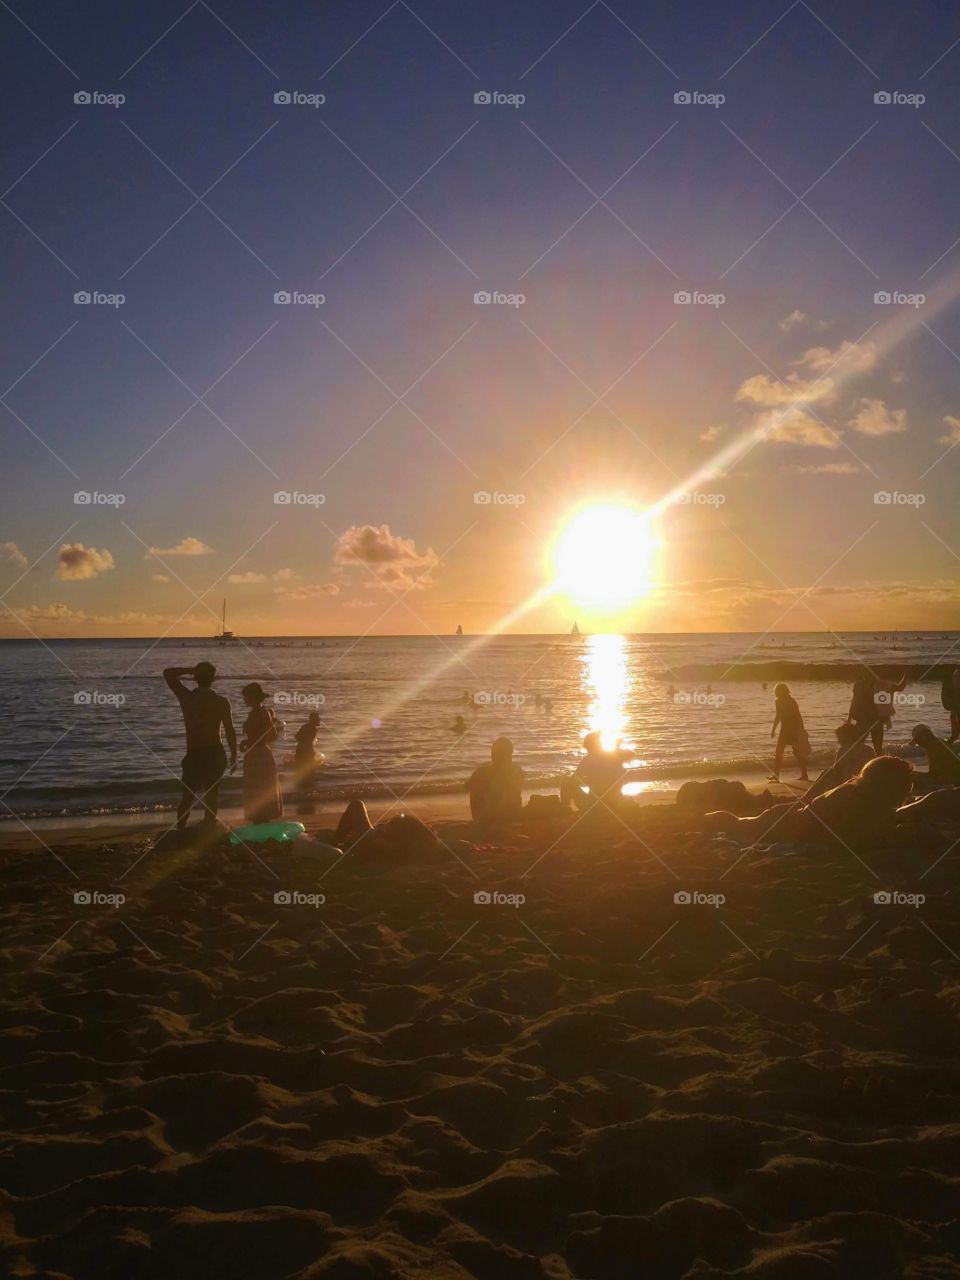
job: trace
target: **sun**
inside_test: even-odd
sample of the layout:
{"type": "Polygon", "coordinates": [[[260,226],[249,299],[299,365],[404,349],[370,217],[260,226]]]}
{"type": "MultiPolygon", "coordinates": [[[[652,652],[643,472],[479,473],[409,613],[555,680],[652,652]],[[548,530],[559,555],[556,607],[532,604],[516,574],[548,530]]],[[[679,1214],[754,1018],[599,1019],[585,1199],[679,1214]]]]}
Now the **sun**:
{"type": "Polygon", "coordinates": [[[569,519],[559,535],[554,552],[556,586],[573,601],[603,610],[621,607],[646,594],[653,584],[655,552],[659,544],[645,513],[627,506],[613,505],[590,505],[579,510],[569,519]]]}

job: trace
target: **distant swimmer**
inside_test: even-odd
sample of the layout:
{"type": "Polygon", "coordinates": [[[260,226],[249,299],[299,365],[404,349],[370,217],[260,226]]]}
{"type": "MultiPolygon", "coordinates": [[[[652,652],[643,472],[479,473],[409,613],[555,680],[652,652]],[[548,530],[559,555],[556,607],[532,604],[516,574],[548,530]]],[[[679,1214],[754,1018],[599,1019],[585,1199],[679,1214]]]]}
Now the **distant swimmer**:
{"type": "Polygon", "coordinates": [[[467,730],[467,725],[462,715],[457,715],[451,727],[451,731],[457,734],[464,734],[467,730]]]}

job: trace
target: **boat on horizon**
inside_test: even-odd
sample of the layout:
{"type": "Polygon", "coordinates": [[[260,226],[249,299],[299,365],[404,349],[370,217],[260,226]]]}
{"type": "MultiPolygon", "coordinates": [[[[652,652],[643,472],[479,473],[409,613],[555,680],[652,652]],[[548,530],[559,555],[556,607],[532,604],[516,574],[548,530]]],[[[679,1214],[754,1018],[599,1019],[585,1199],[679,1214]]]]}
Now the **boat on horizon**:
{"type": "Polygon", "coordinates": [[[458,636],[462,636],[464,634],[463,630],[462,625],[458,624],[456,630],[455,634],[458,636]]]}
{"type": "Polygon", "coordinates": [[[226,601],[224,597],[222,607],[221,631],[213,639],[218,643],[240,643],[240,638],[233,631],[226,628],[226,601]]]}
{"type": "Polygon", "coordinates": [[[575,621],[571,629],[570,634],[572,636],[578,636],[581,634],[578,625],[576,621],[575,621]]]}

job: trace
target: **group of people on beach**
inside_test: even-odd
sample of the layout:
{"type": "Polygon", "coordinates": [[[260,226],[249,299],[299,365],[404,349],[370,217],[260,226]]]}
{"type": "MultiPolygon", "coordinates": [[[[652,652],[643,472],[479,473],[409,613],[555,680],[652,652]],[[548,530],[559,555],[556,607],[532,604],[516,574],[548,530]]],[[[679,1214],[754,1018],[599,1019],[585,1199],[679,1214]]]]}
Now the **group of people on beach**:
{"type": "MultiPolygon", "coordinates": [[[[711,810],[700,807],[706,831],[763,838],[778,829],[781,839],[814,841],[826,829],[849,844],[862,843],[888,827],[894,813],[898,819],[960,817],[960,757],[951,747],[960,735],[960,672],[948,673],[941,698],[951,717],[951,738],[943,740],[926,724],[915,725],[910,739],[927,756],[927,773],[917,773],[907,759],[883,753],[884,733],[890,726],[895,694],[903,690],[907,679],[881,680],[866,668],[854,683],[847,718],[835,731],[837,745],[834,759],[800,797],[776,804],[771,793],[751,798],[743,785],[719,781],[682,787],[701,787],[722,802],[711,810]],[[907,804],[912,790],[920,797],[907,804]]],[[[205,825],[215,824],[221,778],[243,757],[244,813],[249,823],[272,823],[283,815],[283,796],[272,748],[284,729],[275,712],[264,704],[270,695],[255,681],[241,689],[247,714],[238,743],[229,700],[213,689],[217,670],[207,661],[192,667],[167,667],[163,678],[180,703],[188,746],[182,762],[182,793],[177,815],[177,830],[184,830],[194,805],[201,805],[205,825]],[[193,688],[183,684],[186,676],[194,677],[193,688]]],[[[495,828],[523,818],[590,810],[620,812],[630,803],[624,795],[632,752],[592,731],[583,739],[583,755],[573,773],[560,779],[559,795],[533,795],[524,803],[525,772],[514,761],[514,744],[504,735],[492,742],[490,761],[475,770],[467,783],[472,820],[481,828],[495,828]]],[[[770,736],[777,735],[772,779],[778,781],[788,747],[799,762],[801,780],[808,782],[812,751],[799,706],[785,683],[775,686],[775,714],[770,736]]],[[[313,712],[296,735],[295,772],[301,781],[316,771],[315,741],[320,717],[313,712]]],[[[354,801],[340,821],[350,839],[367,837],[374,829],[361,802],[354,801]]]]}
{"type": "MultiPolygon", "coordinates": [[[[182,790],[176,821],[177,831],[185,830],[192,809],[199,804],[203,812],[202,822],[211,828],[217,821],[220,783],[228,767],[232,774],[238,762],[238,741],[229,700],[213,689],[217,668],[205,661],[189,667],[169,667],[162,672],[166,683],[179,702],[186,734],[186,752],[182,760],[182,790]],[[193,688],[183,684],[184,677],[193,677],[193,688]]],[[[269,695],[258,682],[250,682],[240,691],[248,712],[242,730],[239,751],[243,758],[244,815],[250,824],[276,821],[283,815],[283,798],[277,766],[271,747],[283,733],[283,726],[273,709],[265,705],[269,695]]],[[[294,768],[299,781],[308,779],[316,767],[315,741],[320,719],[314,711],[297,732],[294,768]]]]}

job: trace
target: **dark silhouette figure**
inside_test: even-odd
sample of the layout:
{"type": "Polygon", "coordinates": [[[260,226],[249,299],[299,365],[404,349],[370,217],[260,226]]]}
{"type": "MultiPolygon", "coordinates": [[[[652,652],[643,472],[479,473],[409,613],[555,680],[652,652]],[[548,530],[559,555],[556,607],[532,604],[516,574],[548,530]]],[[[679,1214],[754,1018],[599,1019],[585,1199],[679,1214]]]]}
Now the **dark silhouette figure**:
{"type": "Polygon", "coordinates": [[[250,710],[243,728],[243,739],[240,746],[244,756],[243,782],[245,815],[248,821],[256,824],[274,821],[282,816],[283,805],[277,768],[270,746],[280,735],[280,725],[273,710],[262,705],[269,695],[254,681],[242,689],[243,700],[250,710]]]}
{"type": "Polygon", "coordinates": [[[524,778],[523,770],[513,763],[513,743],[504,735],[492,742],[490,763],[478,767],[469,779],[468,786],[471,814],[476,823],[490,825],[510,821],[520,817],[522,810],[522,789],[524,778]]]}
{"type": "Polygon", "coordinates": [[[912,731],[912,742],[921,747],[927,756],[928,764],[928,772],[924,781],[937,786],[960,787],[960,759],[948,743],[939,738],[927,724],[918,724],[912,731]]]}
{"type": "Polygon", "coordinates": [[[847,722],[837,727],[835,733],[838,745],[833,763],[819,775],[803,797],[803,801],[808,804],[818,796],[859,774],[868,761],[875,758],[875,754],[871,746],[860,736],[860,732],[854,724],[847,722]]]}
{"type": "Polygon", "coordinates": [[[295,735],[296,745],[294,756],[294,766],[297,782],[301,785],[308,783],[321,763],[318,759],[315,750],[315,742],[320,720],[319,714],[313,711],[295,735]]]}
{"type": "Polygon", "coordinates": [[[884,732],[890,721],[893,694],[902,690],[906,684],[906,673],[896,682],[879,680],[868,668],[864,668],[860,675],[853,685],[851,702],[847,718],[859,728],[861,737],[870,736],[877,756],[882,755],[884,732]],[[887,700],[887,710],[877,706],[878,695],[883,695],[887,700]]]}
{"type": "Polygon", "coordinates": [[[201,662],[193,667],[170,667],[163,671],[164,680],[179,702],[184,722],[187,749],[182,761],[182,794],[178,809],[176,827],[180,832],[185,829],[193,806],[199,803],[203,810],[202,825],[212,828],[216,821],[218,805],[219,784],[227,766],[227,759],[221,739],[221,729],[230,751],[230,768],[236,766],[237,744],[229,700],[213,691],[212,686],[216,676],[216,668],[208,662],[201,662]],[[196,682],[196,688],[187,688],[182,681],[183,676],[192,676],[196,682]]]}
{"type": "Polygon", "coordinates": [[[593,731],[584,736],[583,743],[585,754],[578,765],[573,776],[561,780],[561,802],[565,805],[571,803],[578,809],[585,809],[602,800],[614,808],[622,802],[622,786],[627,779],[626,762],[631,756],[631,752],[619,745],[611,749],[604,748],[600,732],[593,731]]]}
{"type": "Polygon", "coordinates": [[[790,747],[801,767],[800,780],[809,781],[806,764],[810,754],[809,744],[798,704],[791,694],[787,685],[779,682],[775,688],[775,717],[771,731],[771,738],[780,729],[776,747],[773,774],[774,780],[779,781],[786,747],[790,747]]]}

